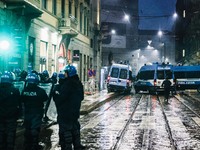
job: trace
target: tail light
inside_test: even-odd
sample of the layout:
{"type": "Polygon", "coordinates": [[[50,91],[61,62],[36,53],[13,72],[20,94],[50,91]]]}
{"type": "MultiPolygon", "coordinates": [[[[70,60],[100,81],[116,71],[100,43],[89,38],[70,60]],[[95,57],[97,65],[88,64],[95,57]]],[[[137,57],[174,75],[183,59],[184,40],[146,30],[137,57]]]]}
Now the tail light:
{"type": "Polygon", "coordinates": [[[111,81],[110,80],[110,76],[107,77],[107,82],[111,81]]]}
{"type": "Polygon", "coordinates": [[[174,77],[173,81],[173,85],[176,85],[176,79],[174,77]]]}
{"type": "Polygon", "coordinates": [[[131,81],[130,80],[126,80],[127,86],[129,86],[131,81]]]}
{"type": "Polygon", "coordinates": [[[157,81],[158,80],[154,79],[154,86],[158,85],[157,84],[156,80],[157,81]]]}

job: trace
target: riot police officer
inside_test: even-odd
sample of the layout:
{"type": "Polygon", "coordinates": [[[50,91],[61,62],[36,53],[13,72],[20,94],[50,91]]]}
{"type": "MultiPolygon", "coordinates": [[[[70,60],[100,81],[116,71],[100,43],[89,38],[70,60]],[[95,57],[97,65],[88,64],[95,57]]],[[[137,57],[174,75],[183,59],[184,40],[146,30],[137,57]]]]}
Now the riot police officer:
{"type": "Polygon", "coordinates": [[[43,83],[51,83],[51,82],[48,70],[45,70],[40,74],[41,80],[40,82],[43,83]]]}
{"type": "Polygon", "coordinates": [[[44,112],[43,107],[44,107],[44,103],[48,98],[48,97],[44,89],[40,88],[38,85],[39,81],[39,77],[34,73],[29,73],[31,74],[28,74],[26,81],[28,85],[27,86],[22,93],[22,102],[24,103],[24,107],[25,111],[24,121],[25,133],[24,132],[25,139],[24,143],[25,149],[38,150],[40,146],[38,145],[39,140],[40,128],[41,128],[42,120],[44,112]]]}
{"type": "Polygon", "coordinates": [[[20,94],[19,90],[14,87],[12,83],[14,78],[13,74],[10,72],[5,71],[1,76],[0,91],[0,149],[3,150],[13,150],[14,148],[15,142],[15,138],[17,125],[17,121],[19,112],[20,104],[20,94]]]}
{"type": "Polygon", "coordinates": [[[58,97],[54,99],[57,109],[58,117],[57,115],[57,120],[59,127],[59,136],[60,140],[61,150],[72,150],[72,144],[74,148],[74,150],[81,150],[85,148],[85,147],[81,145],[80,132],[80,124],[78,120],[78,119],[80,115],[80,110],[81,102],[84,98],[83,90],[83,86],[77,74],[76,68],[75,67],[71,65],[67,65],[64,69],[64,74],[65,78],[60,88],[59,95],[57,95],[58,97]]]}

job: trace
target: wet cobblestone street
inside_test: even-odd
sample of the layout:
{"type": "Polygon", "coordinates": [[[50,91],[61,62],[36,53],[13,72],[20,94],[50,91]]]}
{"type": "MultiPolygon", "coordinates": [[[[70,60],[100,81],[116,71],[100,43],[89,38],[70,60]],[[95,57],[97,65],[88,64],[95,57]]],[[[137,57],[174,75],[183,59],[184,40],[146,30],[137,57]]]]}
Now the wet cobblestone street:
{"type": "MultiPolygon", "coordinates": [[[[81,124],[81,136],[82,144],[87,145],[88,150],[112,150],[116,149],[121,150],[146,149],[156,150],[160,149],[171,150],[175,149],[182,150],[196,150],[200,149],[200,136],[199,138],[200,131],[199,124],[200,126],[199,109],[199,103],[196,99],[191,100],[191,98],[186,95],[178,94],[174,97],[170,98],[169,104],[164,103],[163,99],[164,99],[163,95],[151,95],[143,93],[145,94],[127,95],[120,95],[106,102],[89,113],[81,116],[79,120],[81,124]]],[[[41,134],[41,140],[40,144],[44,146],[44,150],[60,150],[58,134],[58,125],[55,124],[43,130],[41,134]]],[[[56,115],[55,110],[48,113],[54,115],[54,120],[56,115]]],[[[200,95],[196,95],[197,99],[200,95]]]]}

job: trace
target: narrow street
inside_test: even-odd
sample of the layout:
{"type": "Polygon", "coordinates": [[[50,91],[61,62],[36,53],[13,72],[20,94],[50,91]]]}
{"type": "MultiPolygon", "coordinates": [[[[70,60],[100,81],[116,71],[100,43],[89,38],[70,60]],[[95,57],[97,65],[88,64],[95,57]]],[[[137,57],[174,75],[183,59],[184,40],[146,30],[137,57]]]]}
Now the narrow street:
{"type": "MultiPolygon", "coordinates": [[[[87,149],[92,150],[102,149],[104,150],[117,149],[121,150],[144,149],[162,149],[171,150],[176,149],[180,150],[185,149],[196,150],[200,148],[200,138],[199,136],[200,132],[199,128],[200,122],[200,110],[198,107],[200,102],[198,101],[200,96],[197,92],[189,93],[188,92],[183,94],[179,92],[176,96],[171,96],[169,104],[165,104],[163,95],[150,95],[146,93],[123,95],[118,96],[100,106],[91,112],[80,117],[81,129],[81,134],[82,144],[87,145],[87,149]]],[[[41,145],[43,145],[45,150],[59,150],[60,148],[58,144],[59,139],[58,136],[58,125],[54,124],[47,128],[42,130],[41,137],[41,145]]],[[[17,138],[17,148],[22,150],[23,140],[22,135],[17,138]]],[[[53,110],[53,102],[51,105],[51,110],[49,114],[56,116],[53,110]]]]}

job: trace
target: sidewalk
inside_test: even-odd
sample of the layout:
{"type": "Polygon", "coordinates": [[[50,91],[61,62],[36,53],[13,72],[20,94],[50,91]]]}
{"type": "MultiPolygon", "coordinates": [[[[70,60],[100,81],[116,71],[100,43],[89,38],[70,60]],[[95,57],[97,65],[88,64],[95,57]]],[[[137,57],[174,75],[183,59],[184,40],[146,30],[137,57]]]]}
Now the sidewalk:
{"type": "Polygon", "coordinates": [[[96,92],[95,94],[91,95],[86,95],[86,93],[83,101],[82,101],[80,113],[82,115],[90,113],[91,111],[102,105],[106,102],[110,100],[110,99],[116,95],[115,93],[108,93],[107,90],[102,90],[104,91],[96,92]]]}
{"type": "MultiPolygon", "coordinates": [[[[117,95],[114,93],[108,93],[107,90],[102,90],[104,91],[95,92],[97,93],[90,95],[86,95],[85,93],[84,100],[82,102],[80,112],[81,115],[84,115],[89,113],[95,109],[99,107],[108,101],[113,97],[117,95]]],[[[43,124],[42,127],[42,129],[48,128],[48,127],[57,123],[56,120],[57,115],[55,105],[53,99],[50,104],[49,109],[47,115],[52,120],[48,122],[43,124]]],[[[17,131],[17,136],[19,136],[23,134],[24,128],[22,125],[22,122],[18,122],[18,127],[16,133],[17,131]]]]}

